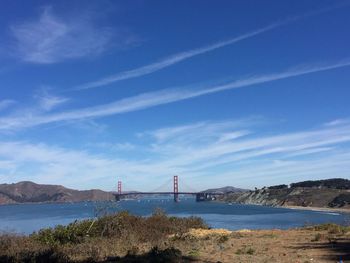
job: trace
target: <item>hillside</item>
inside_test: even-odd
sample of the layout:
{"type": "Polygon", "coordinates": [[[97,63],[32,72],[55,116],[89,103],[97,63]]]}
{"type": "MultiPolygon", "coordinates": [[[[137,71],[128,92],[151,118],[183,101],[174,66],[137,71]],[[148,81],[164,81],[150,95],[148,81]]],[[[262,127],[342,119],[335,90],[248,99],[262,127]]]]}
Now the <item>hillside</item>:
{"type": "Polygon", "coordinates": [[[238,188],[230,186],[224,186],[226,187],[216,188],[208,189],[200,192],[202,192],[207,193],[205,192],[216,193],[241,193],[249,191],[250,190],[238,188]]]}
{"type": "Polygon", "coordinates": [[[70,189],[59,185],[49,185],[37,184],[29,181],[25,181],[12,184],[0,184],[0,204],[26,203],[43,202],[72,202],[89,201],[110,200],[114,200],[113,194],[109,192],[104,192],[104,191],[95,189],[82,191],[70,189]]]}
{"type": "Polygon", "coordinates": [[[158,212],[146,217],[132,215],[124,211],[115,214],[82,221],[75,221],[71,224],[43,229],[29,236],[0,233],[0,262],[16,263],[29,262],[62,262],[131,263],[144,263],[157,262],[176,263],[185,262],[189,263],[210,262],[294,263],[324,263],[349,262],[350,256],[350,227],[328,224],[281,230],[277,229],[267,230],[251,230],[245,229],[234,231],[223,229],[210,229],[200,218],[194,217],[175,218],[158,212]]]}
{"type": "Polygon", "coordinates": [[[246,204],[253,204],[275,206],[292,206],[311,207],[334,208],[350,208],[350,191],[348,188],[349,180],[343,179],[330,179],[328,180],[310,181],[294,183],[289,186],[285,185],[274,186],[270,187],[242,193],[231,193],[227,194],[220,199],[224,201],[246,204]]]}

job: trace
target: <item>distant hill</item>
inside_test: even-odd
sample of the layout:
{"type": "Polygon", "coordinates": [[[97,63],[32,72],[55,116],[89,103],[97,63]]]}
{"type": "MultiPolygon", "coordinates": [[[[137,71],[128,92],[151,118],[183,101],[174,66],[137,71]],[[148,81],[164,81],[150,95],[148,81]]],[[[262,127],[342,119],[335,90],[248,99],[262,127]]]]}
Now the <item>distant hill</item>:
{"type": "Polygon", "coordinates": [[[238,188],[230,186],[225,186],[225,187],[209,189],[200,192],[204,192],[219,193],[225,193],[223,194],[230,193],[241,193],[249,191],[250,190],[238,188]]]}
{"type": "Polygon", "coordinates": [[[335,178],[331,179],[321,180],[310,181],[306,181],[295,183],[290,184],[290,188],[305,187],[321,188],[338,189],[350,189],[350,180],[341,178],[335,178]]]}
{"type": "Polygon", "coordinates": [[[69,202],[92,201],[115,200],[113,194],[110,192],[104,192],[104,191],[95,189],[82,191],[66,188],[60,185],[50,185],[38,184],[28,181],[21,182],[10,184],[0,184],[0,204],[26,203],[47,202],[69,202]]]}
{"type": "Polygon", "coordinates": [[[288,187],[287,185],[279,185],[255,190],[242,193],[228,193],[224,196],[220,200],[231,202],[246,204],[254,204],[274,206],[295,206],[310,207],[333,208],[350,208],[350,192],[349,185],[350,181],[346,179],[336,178],[334,179],[312,181],[308,181],[293,183],[288,187]]]}

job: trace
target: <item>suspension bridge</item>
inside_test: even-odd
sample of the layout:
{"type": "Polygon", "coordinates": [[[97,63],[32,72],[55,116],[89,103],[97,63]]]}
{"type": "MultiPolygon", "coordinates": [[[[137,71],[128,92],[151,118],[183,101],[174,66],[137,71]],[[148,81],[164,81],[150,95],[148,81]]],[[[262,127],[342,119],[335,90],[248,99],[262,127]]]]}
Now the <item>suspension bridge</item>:
{"type": "Polygon", "coordinates": [[[171,191],[161,191],[157,190],[148,192],[139,192],[135,191],[131,192],[123,192],[122,189],[122,181],[118,181],[117,189],[117,193],[115,193],[115,197],[117,201],[127,197],[137,196],[152,195],[173,195],[174,202],[179,202],[179,196],[182,195],[188,195],[195,196],[197,202],[202,201],[208,201],[215,200],[217,196],[223,195],[223,193],[213,192],[208,192],[186,191],[179,191],[179,178],[177,175],[173,175],[173,190],[171,191]]]}

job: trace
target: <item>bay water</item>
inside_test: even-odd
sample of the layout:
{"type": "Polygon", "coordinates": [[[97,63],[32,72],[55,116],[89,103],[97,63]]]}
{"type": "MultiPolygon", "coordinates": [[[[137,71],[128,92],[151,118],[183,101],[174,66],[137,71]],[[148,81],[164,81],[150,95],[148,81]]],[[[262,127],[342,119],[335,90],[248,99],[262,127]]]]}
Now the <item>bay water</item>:
{"type": "Polygon", "coordinates": [[[91,218],[114,212],[126,210],[133,214],[147,216],[151,214],[157,209],[161,209],[169,215],[182,217],[195,216],[201,217],[211,228],[224,228],[232,230],[245,229],[271,229],[275,228],[284,229],[299,227],[306,225],[325,223],[331,223],[345,224],[350,222],[349,214],[333,212],[327,212],[268,207],[264,206],[232,204],[215,202],[196,202],[193,198],[183,199],[178,203],[173,202],[172,198],[160,199],[123,200],[119,202],[93,202],[38,204],[24,204],[4,205],[0,206],[0,231],[25,234],[29,234],[42,228],[51,227],[60,224],[67,224],[79,220],[91,218]]]}

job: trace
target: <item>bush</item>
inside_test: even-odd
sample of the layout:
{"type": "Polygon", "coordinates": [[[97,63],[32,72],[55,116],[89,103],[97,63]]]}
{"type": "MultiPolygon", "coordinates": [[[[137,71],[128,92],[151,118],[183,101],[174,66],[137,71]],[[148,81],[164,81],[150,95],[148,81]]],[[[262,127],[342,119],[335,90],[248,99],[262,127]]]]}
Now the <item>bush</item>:
{"type": "Polygon", "coordinates": [[[281,185],[277,185],[268,187],[268,189],[287,189],[288,187],[288,185],[282,184],[281,185]]]}
{"type": "MultiPolygon", "coordinates": [[[[0,246],[0,262],[9,263],[31,262],[46,263],[44,262],[62,263],[69,262],[67,255],[53,248],[39,248],[34,244],[30,247],[14,247],[9,250],[1,250],[4,248],[0,246]]],[[[20,244],[23,245],[25,244],[20,244]]]]}
{"type": "Polygon", "coordinates": [[[97,237],[115,237],[121,239],[128,239],[133,238],[141,242],[148,242],[155,243],[172,234],[181,234],[186,232],[191,228],[207,228],[207,226],[202,219],[195,217],[183,218],[169,217],[160,211],[156,211],[151,217],[144,217],[132,215],[127,212],[120,212],[113,215],[105,216],[95,220],[86,220],[79,222],[75,222],[65,226],[60,225],[53,228],[44,229],[31,235],[32,238],[39,241],[44,244],[51,245],[59,245],[71,243],[75,244],[84,242],[87,239],[97,237]]]}
{"type": "Polygon", "coordinates": [[[235,254],[240,255],[244,253],[242,249],[237,249],[235,253],[235,254]]]}
{"type": "Polygon", "coordinates": [[[331,207],[342,207],[346,206],[350,204],[350,194],[349,192],[347,193],[343,193],[334,198],[328,205],[331,207]]]}
{"type": "Polygon", "coordinates": [[[182,262],[182,254],[180,250],[173,248],[168,248],[164,250],[157,249],[159,248],[157,247],[153,247],[149,252],[143,255],[138,255],[130,254],[126,255],[123,259],[117,258],[119,259],[114,259],[114,261],[119,262],[126,262],[130,263],[133,262],[135,263],[144,262],[160,263],[164,262],[173,263],[178,262],[182,262]]]}
{"type": "MultiPolygon", "coordinates": [[[[179,262],[179,258],[183,258],[178,250],[171,248],[164,250],[160,250],[156,247],[164,247],[165,243],[169,241],[169,235],[182,234],[187,232],[192,228],[207,228],[202,219],[194,217],[184,218],[169,217],[159,210],[149,217],[144,217],[132,215],[127,212],[121,212],[114,214],[91,220],[77,221],[65,226],[60,225],[53,228],[43,229],[29,236],[0,235],[0,262],[61,262],[66,262],[70,260],[98,262],[106,259],[106,257],[120,254],[124,255],[128,250],[128,255],[125,262],[152,262],[179,262]],[[154,246],[150,252],[142,255],[135,255],[143,251],[147,251],[154,246]],[[163,261],[156,259],[159,256],[163,261]]],[[[124,258],[120,258],[120,262],[124,262],[124,258]]]]}
{"type": "Polygon", "coordinates": [[[320,240],[322,236],[320,233],[316,233],[314,237],[311,241],[314,242],[320,241],[320,240]]]}
{"type": "Polygon", "coordinates": [[[302,187],[318,187],[323,188],[342,189],[350,189],[350,180],[339,178],[336,178],[332,179],[320,180],[310,181],[306,181],[289,184],[291,188],[302,187]]]}
{"type": "Polygon", "coordinates": [[[235,253],[235,254],[239,255],[244,254],[253,255],[255,253],[255,249],[254,249],[250,247],[251,248],[246,249],[248,248],[241,249],[237,249],[235,253]]]}
{"type": "Polygon", "coordinates": [[[326,231],[330,234],[344,234],[350,231],[350,227],[348,226],[343,226],[331,223],[326,223],[328,224],[323,224],[312,227],[314,230],[319,231],[326,231]]]}
{"type": "Polygon", "coordinates": [[[246,250],[246,254],[253,255],[255,253],[255,249],[251,248],[249,248],[246,250]]]}
{"type": "Polygon", "coordinates": [[[218,243],[224,243],[228,241],[229,239],[230,238],[226,235],[221,235],[218,239],[218,243]]]}

